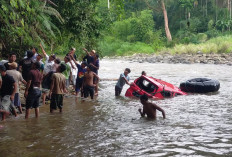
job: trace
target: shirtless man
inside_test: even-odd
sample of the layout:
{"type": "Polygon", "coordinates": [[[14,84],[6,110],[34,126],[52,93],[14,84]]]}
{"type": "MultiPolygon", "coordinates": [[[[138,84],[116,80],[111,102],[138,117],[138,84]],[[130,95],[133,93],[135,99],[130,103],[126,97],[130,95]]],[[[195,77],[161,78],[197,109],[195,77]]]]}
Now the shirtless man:
{"type": "Polygon", "coordinates": [[[148,118],[156,119],[156,110],[160,110],[158,111],[162,112],[163,117],[164,119],[166,118],[164,110],[155,104],[150,102],[148,102],[148,96],[146,95],[142,95],[140,98],[140,100],[143,105],[143,112],[142,109],[137,110],[140,112],[140,113],[142,117],[145,117],[145,113],[147,115],[147,119],[148,118]]]}
{"type": "Polygon", "coordinates": [[[93,72],[91,70],[89,66],[87,66],[87,71],[84,75],[83,89],[84,93],[84,98],[87,98],[89,95],[90,93],[91,99],[93,99],[94,93],[95,84],[93,84],[93,80],[95,76],[97,79],[97,84],[99,81],[99,77],[93,72]]]}

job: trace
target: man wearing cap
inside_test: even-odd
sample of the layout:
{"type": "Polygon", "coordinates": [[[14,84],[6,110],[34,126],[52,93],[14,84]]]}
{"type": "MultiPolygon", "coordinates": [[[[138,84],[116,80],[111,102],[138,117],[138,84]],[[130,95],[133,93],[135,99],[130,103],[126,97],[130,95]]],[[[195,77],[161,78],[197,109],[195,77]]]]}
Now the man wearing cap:
{"type": "Polygon", "coordinates": [[[14,78],[15,81],[17,85],[16,91],[14,99],[14,106],[18,108],[20,113],[22,113],[22,109],[20,100],[19,91],[19,82],[21,82],[25,84],[25,86],[27,82],[24,80],[20,72],[16,70],[17,66],[17,63],[15,62],[11,62],[13,63],[8,63],[9,67],[10,70],[7,70],[6,73],[14,78]]]}
{"type": "MultiPolygon", "coordinates": [[[[13,103],[15,95],[17,89],[17,85],[13,77],[9,75],[6,73],[6,69],[4,65],[0,65],[0,71],[2,78],[2,84],[0,92],[1,100],[2,101],[3,99],[8,101],[4,102],[6,103],[2,103],[0,108],[5,111],[8,112],[12,111],[11,112],[16,116],[17,116],[17,114],[14,107],[13,103]]],[[[4,113],[3,113],[2,118],[2,120],[6,120],[5,119],[6,114],[4,113]]]]}
{"type": "MultiPolygon", "coordinates": [[[[38,48],[34,47],[32,47],[31,51],[33,52],[32,61],[36,61],[36,59],[38,55],[37,51],[38,53],[38,48]]],[[[24,59],[28,58],[27,57],[27,52],[29,51],[26,51],[24,59]]]]}
{"type": "Polygon", "coordinates": [[[25,58],[19,62],[19,71],[23,72],[22,73],[23,80],[24,79],[27,83],[28,79],[28,74],[31,69],[32,64],[33,62],[32,58],[34,54],[33,53],[32,51],[27,51],[27,58],[25,58]]]}
{"type": "Polygon", "coordinates": [[[10,53],[8,57],[8,62],[7,61],[4,65],[6,68],[6,70],[9,70],[9,67],[8,63],[10,63],[17,61],[16,60],[16,54],[14,53],[10,53]]]}
{"type": "Polygon", "coordinates": [[[39,70],[40,68],[40,64],[39,62],[35,62],[34,64],[33,62],[32,68],[29,73],[28,76],[28,80],[25,91],[24,95],[26,99],[26,110],[25,117],[27,120],[29,116],[29,112],[31,108],[34,108],[35,110],[35,115],[37,119],[39,116],[39,101],[41,94],[40,86],[41,84],[42,79],[42,75],[39,70]]]}

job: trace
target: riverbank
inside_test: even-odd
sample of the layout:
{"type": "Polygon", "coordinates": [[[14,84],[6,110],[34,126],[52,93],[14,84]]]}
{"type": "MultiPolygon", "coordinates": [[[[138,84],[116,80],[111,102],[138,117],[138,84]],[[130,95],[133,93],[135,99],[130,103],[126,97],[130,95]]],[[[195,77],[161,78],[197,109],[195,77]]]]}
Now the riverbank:
{"type": "Polygon", "coordinates": [[[168,53],[158,54],[136,54],[129,56],[121,56],[105,57],[103,58],[112,59],[116,59],[125,60],[142,63],[146,62],[151,63],[162,63],[179,64],[177,63],[188,64],[200,63],[205,64],[224,64],[232,66],[232,53],[223,53],[219,54],[213,53],[203,53],[199,51],[200,52],[195,53],[191,53],[173,54],[168,53]]]}

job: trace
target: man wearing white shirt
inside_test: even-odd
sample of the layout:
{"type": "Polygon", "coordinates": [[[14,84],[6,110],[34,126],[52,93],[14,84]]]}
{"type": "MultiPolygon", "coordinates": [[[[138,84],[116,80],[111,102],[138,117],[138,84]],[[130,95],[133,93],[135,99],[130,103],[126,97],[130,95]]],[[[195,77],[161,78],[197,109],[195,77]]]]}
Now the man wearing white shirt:
{"type": "MultiPolygon", "coordinates": [[[[44,55],[46,59],[44,66],[43,75],[43,79],[44,77],[43,81],[45,80],[49,80],[47,79],[45,79],[47,75],[49,76],[48,74],[53,71],[53,67],[55,58],[56,58],[54,54],[49,56],[47,54],[41,44],[40,45],[40,46],[44,55]]],[[[49,93],[50,85],[48,85],[44,86],[44,81],[42,84],[42,88],[43,88],[42,90],[43,94],[42,99],[43,97],[43,104],[45,104],[45,103],[46,98],[48,91],[49,93]]]]}

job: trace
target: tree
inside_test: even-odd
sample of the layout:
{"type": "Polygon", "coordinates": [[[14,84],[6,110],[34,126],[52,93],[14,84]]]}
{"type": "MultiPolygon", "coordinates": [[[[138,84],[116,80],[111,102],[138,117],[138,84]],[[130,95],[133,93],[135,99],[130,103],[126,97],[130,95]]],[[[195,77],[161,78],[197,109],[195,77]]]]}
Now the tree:
{"type": "MultiPolygon", "coordinates": [[[[167,11],[166,9],[164,0],[158,0],[157,3],[158,1],[158,6],[161,6],[163,14],[164,22],[165,31],[166,35],[168,41],[172,41],[172,37],[169,27],[169,25],[167,11]]],[[[147,0],[145,0],[145,2],[149,8],[153,10],[154,11],[158,11],[160,10],[155,7],[150,5],[149,1],[147,0]]]]}
{"type": "Polygon", "coordinates": [[[11,51],[18,53],[18,56],[24,54],[25,49],[27,49],[33,45],[38,44],[40,42],[44,42],[51,43],[56,37],[59,33],[59,29],[51,22],[51,18],[56,17],[60,22],[64,22],[58,11],[47,5],[46,1],[28,0],[16,0],[4,1],[2,0],[0,4],[1,9],[0,10],[0,42],[2,45],[2,55],[6,54],[11,51]]]}
{"type": "Polygon", "coordinates": [[[168,41],[172,41],[172,38],[171,33],[169,29],[169,26],[167,13],[165,5],[164,0],[161,0],[161,2],[164,18],[165,24],[165,28],[166,36],[168,40],[168,41]]]}

